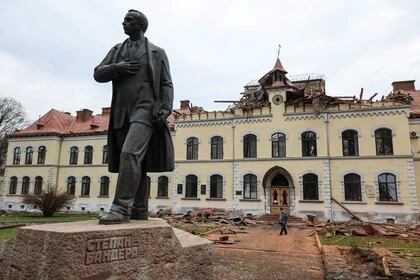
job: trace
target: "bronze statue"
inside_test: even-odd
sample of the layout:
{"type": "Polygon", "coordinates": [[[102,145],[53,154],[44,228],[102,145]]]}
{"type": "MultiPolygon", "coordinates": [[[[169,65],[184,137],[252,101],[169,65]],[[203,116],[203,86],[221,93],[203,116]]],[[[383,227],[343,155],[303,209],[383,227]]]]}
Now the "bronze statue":
{"type": "Polygon", "coordinates": [[[94,70],[94,77],[97,82],[103,83],[112,81],[112,97],[108,136],[109,164],[109,171],[115,173],[119,172],[115,195],[110,212],[100,217],[99,224],[115,224],[127,222],[131,220],[148,220],[148,192],[146,172],[159,172],[172,171],[174,167],[174,150],[170,132],[167,123],[167,117],[171,114],[173,102],[173,86],[170,73],[168,60],[164,50],[150,43],[144,35],[148,26],[148,20],[144,14],[136,10],[129,10],[122,23],[124,31],[129,37],[125,41],[114,46],[99,65],[94,70]]]}

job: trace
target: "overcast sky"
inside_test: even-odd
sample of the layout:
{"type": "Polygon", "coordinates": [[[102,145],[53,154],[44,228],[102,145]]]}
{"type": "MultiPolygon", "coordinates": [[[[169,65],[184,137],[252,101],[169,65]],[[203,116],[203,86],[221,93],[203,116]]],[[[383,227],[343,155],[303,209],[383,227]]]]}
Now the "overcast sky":
{"type": "Polygon", "coordinates": [[[112,46],[126,38],[121,23],[126,12],[131,8],[144,12],[149,20],[149,28],[146,34],[150,41],[165,49],[169,58],[175,91],[175,107],[179,107],[179,100],[186,99],[209,110],[224,109],[229,104],[214,104],[214,100],[238,98],[246,83],[259,78],[273,67],[277,54],[277,45],[282,44],[280,58],[289,75],[309,73],[320,73],[326,75],[327,95],[357,95],[364,86],[366,97],[376,92],[386,95],[391,89],[391,82],[397,80],[420,79],[420,1],[262,1],[203,1],[199,0],[183,1],[106,1],[102,0],[78,1],[40,1],[0,0],[0,96],[11,96],[22,102],[30,118],[35,119],[52,108],[72,112],[85,107],[99,113],[101,107],[109,106],[111,97],[111,83],[101,84],[95,82],[92,75],[93,69],[102,59],[112,46]]]}

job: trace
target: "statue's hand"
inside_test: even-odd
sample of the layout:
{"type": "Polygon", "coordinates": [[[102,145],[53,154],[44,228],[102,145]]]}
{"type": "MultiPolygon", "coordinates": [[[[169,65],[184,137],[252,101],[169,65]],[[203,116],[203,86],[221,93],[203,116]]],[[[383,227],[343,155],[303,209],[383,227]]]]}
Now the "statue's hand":
{"type": "Polygon", "coordinates": [[[140,63],[137,61],[132,61],[127,60],[114,64],[114,66],[117,72],[122,75],[130,75],[134,74],[138,71],[140,67],[140,63]]]}
{"type": "Polygon", "coordinates": [[[162,121],[166,121],[166,120],[169,116],[171,114],[171,110],[165,108],[161,108],[160,110],[159,108],[158,115],[158,119],[162,121]]]}

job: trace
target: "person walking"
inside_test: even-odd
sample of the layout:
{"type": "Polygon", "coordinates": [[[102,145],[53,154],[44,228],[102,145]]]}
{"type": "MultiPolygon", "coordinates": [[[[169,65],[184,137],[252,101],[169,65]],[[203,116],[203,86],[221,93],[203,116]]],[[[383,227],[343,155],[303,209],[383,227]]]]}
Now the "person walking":
{"type": "Polygon", "coordinates": [[[287,235],[287,231],[286,227],[288,220],[288,214],[286,212],[282,211],[281,212],[279,216],[279,221],[281,230],[280,231],[279,235],[283,235],[283,232],[286,236],[287,235]]]}

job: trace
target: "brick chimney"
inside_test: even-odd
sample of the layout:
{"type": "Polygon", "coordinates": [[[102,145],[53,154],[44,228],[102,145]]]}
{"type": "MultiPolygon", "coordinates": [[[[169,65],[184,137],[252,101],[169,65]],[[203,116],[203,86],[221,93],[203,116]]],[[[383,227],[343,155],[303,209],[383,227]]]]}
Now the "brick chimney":
{"type": "Polygon", "coordinates": [[[83,122],[90,120],[91,120],[93,112],[94,111],[92,111],[88,109],[83,109],[79,111],[76,111],[76,121],[83,122]]]}
{"type": "Polygon", "coordinates": [[[102,110],[102,115],[109,115],[111,111],[111,107],[103,107],[102,110]]]}
{"type": "Polygon", "coordinates": [[[405,81],[394,81],[392,84],[394,93],[395,92],[399,90],[414,91],[415,91],[415,80],[407,80],[405,81]]]}
{"type": "Polygon", "coordinates": [[[181,100],[180,103],[180,107],[181,111],[182,109],[186,110],[190,109],[190,101],[188,100],[181,100]]]}

